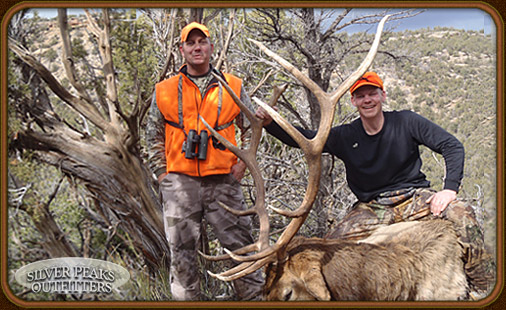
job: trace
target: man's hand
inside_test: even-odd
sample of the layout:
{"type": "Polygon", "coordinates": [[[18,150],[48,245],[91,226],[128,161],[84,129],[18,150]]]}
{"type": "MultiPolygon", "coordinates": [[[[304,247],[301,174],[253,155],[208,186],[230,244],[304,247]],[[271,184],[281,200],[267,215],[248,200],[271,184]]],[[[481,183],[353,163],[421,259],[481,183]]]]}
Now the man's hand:
{"type": "Polygon", "coordinates": [[[440,216],[442,212],[446,209],[449,204],[457,198],[457,194],[454,190],[445,189],[432,195],[429,199],[427,199],[426,203],[430,203],[430,208],[432,213],[436,216],[440,216]]]}
{"type": "Polygon", "coordinates": [[[231,173],[236,180],[240,182],[244,176],[246,168],[246,164],[243,161],[239,161],[238,163],[231,167],[231,173]]]}
{"type": "MultiPolygon", "coordinates": [[[[273,120],[271,116],[261,107],[258,107],[258,108],[255,114],[259,119],[263,120],[263,124],[261,125],[265,126],[269,125],[272,121],[273,120]]],[[[275,110],[277,110],[277,107],[274,107],[275,110]]]]}

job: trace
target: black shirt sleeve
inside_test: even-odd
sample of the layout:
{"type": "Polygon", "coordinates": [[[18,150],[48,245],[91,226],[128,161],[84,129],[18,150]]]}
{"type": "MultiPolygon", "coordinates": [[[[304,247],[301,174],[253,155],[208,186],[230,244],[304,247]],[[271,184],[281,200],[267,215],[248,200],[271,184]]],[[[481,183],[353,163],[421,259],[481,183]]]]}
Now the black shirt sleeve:
{"type": "MultiPolygon", "coordinates": [[[[299,146],[297,142],[292,138],[291,138],[289,134],[274,121],[272,121],[269,125],[265,126],[265,128],[269,134],[271,134],[282,142],[290,146],[294,147],[299,148],[299,146]]],[[[316,131],[308,130],[306,130],[300,127],[296,126],[295,127],[296,129],[302,133],[305,137],[310,139],[314,137],[316,135],[316,131]]]]}
{"type": "Polygon", "coordinates": [[[450,189],[458,192],[463,176],[464,161],[465,153],[463,145],[456,137],[449,133],[438,125],[419,115],[411,111],[408,115],[411,132],[414,138],[421,144],[442,155],[445,161],[446,171],[444,185],[444,189],[450,189]]]}

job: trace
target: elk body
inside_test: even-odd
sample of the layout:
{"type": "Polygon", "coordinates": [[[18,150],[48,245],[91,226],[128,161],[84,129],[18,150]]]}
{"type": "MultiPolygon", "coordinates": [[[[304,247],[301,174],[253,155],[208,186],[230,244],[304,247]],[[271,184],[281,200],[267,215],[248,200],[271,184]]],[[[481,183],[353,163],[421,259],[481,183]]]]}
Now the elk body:
{"type": "Polygon", "coordinates": [[[266,300],[420,300],[457,300],[467,297],[467,281],[463,270],[463,263],[460,257],[461,250],[450,222],[443,220],[429,220],[431,221],[401,223],[379,229],[369,238],[358,243],[335,239],[303,238],[297,237],[292,240],[287,249],[287,261],[270,264],[266,270],[266,281],[264,296],[266,300]]]}

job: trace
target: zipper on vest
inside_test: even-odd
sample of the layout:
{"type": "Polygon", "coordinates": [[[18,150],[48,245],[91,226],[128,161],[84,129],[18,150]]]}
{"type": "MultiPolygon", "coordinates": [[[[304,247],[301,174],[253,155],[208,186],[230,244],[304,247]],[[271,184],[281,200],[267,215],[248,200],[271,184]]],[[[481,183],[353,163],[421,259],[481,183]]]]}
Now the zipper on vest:
{"type": "MultiPolygon", "coordinates": [[[[197,123],[196,121],[197,126],[196,130],[200,135],[200,109],[202,106],[205,97],[210,90],[215,87],[218,87],[219,84],[215,81],[214,84],[212,79],[206,87],[204,94],[200,93],[200,89],[192,79],[187,76],[186,77],[194,86],[194,93],[197,115],[197,123]],[[200,94],[200,100],[197,99],[200,94]]],[[[197,173],[199,177],[202,177],[200,168],[200,163],[201,159],[195,158],[197,161],[197,173]]]]}

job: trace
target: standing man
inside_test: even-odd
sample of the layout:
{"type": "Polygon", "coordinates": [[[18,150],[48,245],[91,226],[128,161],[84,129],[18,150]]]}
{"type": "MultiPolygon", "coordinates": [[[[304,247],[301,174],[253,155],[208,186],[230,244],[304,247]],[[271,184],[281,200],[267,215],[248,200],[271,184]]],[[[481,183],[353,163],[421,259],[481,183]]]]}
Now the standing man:
{"type": "MultiPolygon", "coordinates": [[[[147,138],[150,168],[158,179],[163,203],[163,216],[165,231],[171,254],[170,278],[171,291],[175,300],[202,300],[197,259],[197,252],[201,223],[204,217],[212,227],[222,246],[231,250],[253,243],[251,232],[251,219],[247,217],[238,217],[220,207],[219,202],[236,209],[245,209],[244,199],[239,182],[244,175],[246,167],[236,156],[211,136],[200,119],[201,116],[223,136],[236,145],[234,119],[244,138],[244,132],[240,110],[228,93],[210,73],[218,73],[229,85],[245,104],[252,105],[241,80],[232,75],[219,72],[209,63],[214,47],[210,40],[210,34],[207,27],[194,21],[182,29],[180,50],[186,62],[181,68],[178,75],[165,80],[156,85],[154,98],[148,116],[147,138]]],[[[239,300],[249,300],[257,298],[260,294],[263,283],[262,274],[258,272],[233,282],[236,296],[239,300]]]]}
{"type": "MultiPolygon", "coordinates": [[[[374,72],[367,72],[350,88],[351,102],[357,109],[360,117],[350,123],[332,128],[323,151],[338,157],[344,162],[348,185],[358,200],[349,212],[326,237],[356,240],[365,238],[379,227],[403,221],[428,219],[435,217],[441,217],[451,220],[459,236],[459,240],[462,246],[466,273],[473,289],[477,291],[488,291],[493,284],[493,259],[485,252],[482,229],[476,220],[473,208],[462,200],[457,200],[457,195],[463,175],[464,159],[464,149],[462,144],[452,135],[436,124],[411,111],[401,111],[383,112],[382,105],[387,98],[381,78],[374,72]],[[419,145],[425,145],[433,151],[443,155],[446,166],[446,171],[443,189],[439,191],[432,190],[429,182],[421,171],[422,162],[419,151],[419,145]]],[[[259,118],[264,119],[264,125],[268,132],[287,144],[296,147],[297,143],[277,124],[270,117],[263,109],[259,108],[256,114],[259,118]]],[[[314,137],[315,131],[298,128],[308,138],[314,137]]]]}

